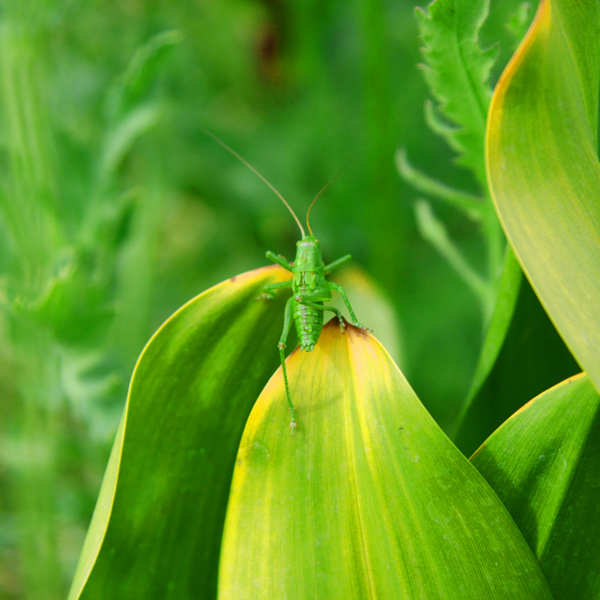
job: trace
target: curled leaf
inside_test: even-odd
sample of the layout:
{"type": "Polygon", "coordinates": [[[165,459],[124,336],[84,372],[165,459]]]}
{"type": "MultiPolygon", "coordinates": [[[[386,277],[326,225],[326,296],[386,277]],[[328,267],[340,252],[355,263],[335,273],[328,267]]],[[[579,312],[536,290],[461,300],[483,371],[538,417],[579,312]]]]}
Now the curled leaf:
{"type": "Polygon", "coordinates": [[[517,257],[541,302],[573,354],[598,388],[600,384],[600,237],[600,163],[597,156],[598,84],[600,77],[600,8],[596,0],[543,0],[527,37],[505,71],[495,90],[489,114],[486,147],[489,182],[502,224],[517,257]]]}

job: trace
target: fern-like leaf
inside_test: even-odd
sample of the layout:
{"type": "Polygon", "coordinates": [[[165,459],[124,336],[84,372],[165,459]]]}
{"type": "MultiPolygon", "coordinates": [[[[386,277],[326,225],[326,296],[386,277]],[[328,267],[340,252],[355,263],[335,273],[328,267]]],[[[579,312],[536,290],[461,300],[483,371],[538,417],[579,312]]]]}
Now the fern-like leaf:
{"type": "Polygon", "coordinates": [[[417,8],[416,13],[424,45],[423,52],[426,63],[423,67],[427,82],[442,114],[458,127],[444,129],[443,134],[450,146],[458,152],[458,162],[472,171],[482,186],[486,189],[486,178],[483,152],[486,117],[492,91],[488,82],[491,68],[496,60],[496,48],[482,49],[478,40],[479,31],[488,14],[489,0],[436,0],[425,10],[417,8]]]}

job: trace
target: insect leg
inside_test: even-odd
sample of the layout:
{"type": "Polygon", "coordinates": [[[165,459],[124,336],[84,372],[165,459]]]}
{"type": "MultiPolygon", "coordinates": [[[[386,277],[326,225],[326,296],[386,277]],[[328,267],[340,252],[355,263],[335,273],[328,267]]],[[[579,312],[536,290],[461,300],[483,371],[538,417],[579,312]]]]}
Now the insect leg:
{"type": "Polygon", "coordinates": [[[348,298],[343,288],[339,285],[335,283],[327,281],[327,286],[333,291],[337,291],[341,295],[344,302],[349,312],[353,325],[360,328],[364,330],[371,331],[370,329],[358,323],[357,319],[354,313],[348,298]]]}
{"type": "Polygon", "coordinates": [[[278,346],[282,368],[287,400],[291,416],[291,421],[290,425],[292,436],[294,433],[294,429],[296,428],[295,415],[295,409],[291,399],[285,361],[285,349],[289,332],[291,327],[293,306],[294,299],[292,297],[287,300],[284,315],[284,322],[282,334],[278,346]]]}
{"type": "Polygon", "coordinates": [[[292,286],[292,282],[291,280],[285,281],[267,285],[263,287],[263,294],[256,299],[274,299],[275,295],[274,291],[277,290],[291,288],[292,286]]]}
{"type": "Polygon", "coordinates": [[[280,255],[276,255],[271,251],[267,251],[266,257],[276,264],[289,271],[292,272],[292,267],[289,263],[286,258],[280,255]]]}
{"type": "Polygon", "coordinates": [[[343,317],[338,309],[333,307],[316,303],[303,299],[308,296],[297,295],[295,299],[302,304],[309,307],[324,311],[328,310],[335,313],[338,319],[340,326],[341,332],[344,333],[344,322],[343,317]]]}
{"type": "Polygon", "coordinates": [[[324,266],[324,274],[327,275],[335,270],[347,262],[351,260],[351,255],[346,255],[341,258],[334,261],[328,265],[324,266]]]}

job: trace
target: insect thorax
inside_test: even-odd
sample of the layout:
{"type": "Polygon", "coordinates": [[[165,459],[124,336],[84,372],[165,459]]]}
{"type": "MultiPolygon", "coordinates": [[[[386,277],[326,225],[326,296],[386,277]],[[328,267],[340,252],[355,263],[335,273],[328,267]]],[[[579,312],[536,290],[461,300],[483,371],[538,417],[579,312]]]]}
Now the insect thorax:
{"type": "Polygon", "coordinates": [[[294,266],[299,270],[313,270],[318,267],[323,265],[321,250],[319,241],[313,235],[305,235],[301,241],[297,242],[297,248],[294,266]]]}
{"type": "Polygon", "coordinates": [[[322,285],[324,279],[324,266],[319,242],[313,235],[305,235],[302,240],[297,243],[297,251],[293,266],[294,280],[293,286],[295,292],[309,292],[322,285]]]}

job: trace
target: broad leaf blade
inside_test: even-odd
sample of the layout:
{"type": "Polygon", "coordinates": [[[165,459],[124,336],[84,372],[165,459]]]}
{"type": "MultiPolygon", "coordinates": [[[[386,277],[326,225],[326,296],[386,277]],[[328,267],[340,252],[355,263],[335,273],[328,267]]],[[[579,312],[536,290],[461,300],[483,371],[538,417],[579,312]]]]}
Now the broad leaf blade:
{"type": "Polygon", "coordinates": [[[498,429],[473,456],[471,461],[489,482],[508,509],[538,558],[556,598],[597,598],[600,594],[600,460],[600,397],[588,377],[580,375],[561,383],[533,400],[498,429]]]}
{"type": "Polygon", "coordinates": [[[441,598],[482,599],[489,598],[552,598],[536,560],[502,504],[431,418],[385,350],[373,337],[350,326],[342,336],[334,319],[325,328],[313,353],[294,352],[287,361],[292,397],[296,404],[298,428],[292,437],[280,369],[269,382],[249,418],[237,458],[222,548],[219,581],[219,598],[290,599],[441,598]]]}
{"type": "Polygon", "coordinates": [[[235,456],[246,419],[257,396],[278,362],[277,343],[282,324],[284,292],[273,301],[257,300],[265,284],[288,279],[290,274],[277,267],[267,267],[241,275],[212,288],[188,303],[166,322],[147,345],[136,366],[123,419],[103,484],[97,507],[69,598],[127,599],[214,598],[220,541],[235,456]]]}
{"type": "Polygon", "coordinates": [[[570,349],[598,387],[600,383],[600,242],[600,165],[596,152],[600,38],[600,7],[595,0],[544,0],[528,36],[504,73],[495,91],[488,121],[487,154],[489,181],[502,223],[517,257],[542,303],[570,349]]]}

